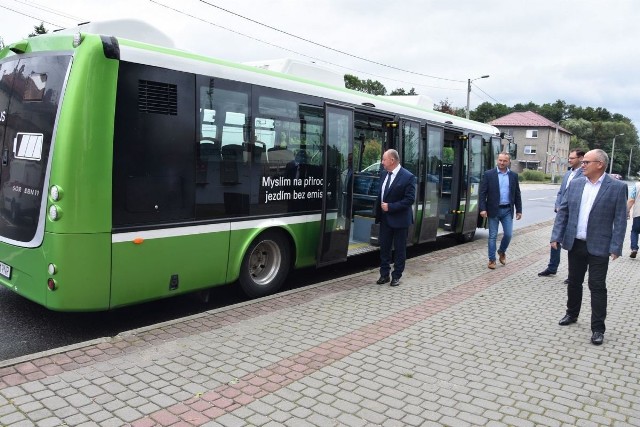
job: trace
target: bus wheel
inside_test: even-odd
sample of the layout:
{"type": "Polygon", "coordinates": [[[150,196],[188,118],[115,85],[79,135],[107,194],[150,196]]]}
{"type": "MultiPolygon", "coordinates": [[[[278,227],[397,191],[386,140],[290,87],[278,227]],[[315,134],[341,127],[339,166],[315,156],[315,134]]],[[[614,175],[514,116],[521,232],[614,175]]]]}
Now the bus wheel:
{"type": "Polygon", "coordinates": [[[456,234],[456,239],[461,243],[467,243],[472,241],[475,235],[475,231],[476,230],[465,233],[456,234]]]}
{"type": "Polygon", "coordinates": [[[239,278],[239,282],[243,291],[248,297],[255,298],[271,294],[277,291],[281,286],[289,273],[290,263],[290,248],[289,243],[282,234],[274,231],[269,231],[262,234],[252,242],[244,256],[241,267],[239,278]]]}

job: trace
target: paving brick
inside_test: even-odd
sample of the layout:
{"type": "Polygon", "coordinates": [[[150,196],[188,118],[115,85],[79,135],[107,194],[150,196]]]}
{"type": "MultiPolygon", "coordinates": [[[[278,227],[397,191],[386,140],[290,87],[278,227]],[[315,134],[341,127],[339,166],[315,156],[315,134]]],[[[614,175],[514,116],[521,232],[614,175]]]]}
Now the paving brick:
{"type": "Polygon", "coordinates": [[[401,293],[373,285],[377,270],[252,301],[120,335],[105,343],[21,363],[20,369],[0,368],[0,420],[25,411],[58,426],[61,421],[44,402],[68,423],[108,426],[129,423],[134,427],[147,427],[155,414],[171,416],[176,427],[196,418],[207,426],[274,425],[300,426],[311,425],[482,425],[509,426],[548,425],[637,425],[640,411],[640,372],[635,355],[640,354],[640,326],[624,317],[635,312],[640,298],[640,290],[623,284],[640,279],[628,258],[611,263],[608,282],[611,308],[605,345],[595,349],[588,341],[588,289],[580,322],[569,328],[559,328],[550,310],[563,314],[566,288],[559,285],[567,267],[554,279],[542,280],[535,275],[547,262],[550,222],[516,231],[510,250],[509,263],[497,272],[486,271],[486,239],[409,259],[401,293]]]}

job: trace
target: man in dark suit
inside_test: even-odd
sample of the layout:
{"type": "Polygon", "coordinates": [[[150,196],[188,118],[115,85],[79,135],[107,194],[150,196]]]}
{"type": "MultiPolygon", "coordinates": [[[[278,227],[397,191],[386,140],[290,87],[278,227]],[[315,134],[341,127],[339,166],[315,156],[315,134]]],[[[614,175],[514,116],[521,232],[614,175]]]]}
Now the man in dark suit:
{"type": "MultiPolygon", "coordinates": [[[[568,160],[569,166],[569,170],[564,174],[560,188],[558,192],[554,208],[554,212],[557,212],[568,186],[572,180],[582,176],[581,162],[585,154],[584,150],[580,149],[574,149],[569,154],[568,160]]],[[[550,259],[547,268],[537,275],[543,277],[556,274],[560,263],[560,255],[561,249],[559,244],[556,249],[552,248],[550,250],[550,259]]],[[[564,284],[568,284],[568,279],[566,279],[564,284]]]]}
{"type": "Polygon", "coordinates": [[[521,193],[517,175],[508,168],[510,164],[510,155],[506,153],[499,153],[497,163],[497,167],[486,171],[480,184],[479,199],[480,215],[484,218],[488,218],[489,230],[488,249],[489,269],[496,269],[496,243],[499,225],[502,224],[503,234],[498,251],[500,264],[506,265],[506,252],[512,237],[514,208],[516,220],[520,220],[522,215],[522,208],[521,193]]]}
{"type": "Polygon", "coordinates": [[[605,173],[609,160],[607,155],[603,150],[597,149],[586,153],[582,162],[583,178],[573,181],[568,188],[557,213],[551,237],[551,247],[556,248],[561,244],[568,252],[569,283],[567,288],[568,294],[566,315],[559,321],[560,325],[565,326],[576,322],[581,308],[584,278],[588,269],[589,273],[588,284],[591,296],[591,327],[592,333],[591,342],[596,345],[602,344],[604,339],[607,299],[606,278],[608,269],[609,255],[613,261],[621,255],[627,224],[626,217],[627,185],[605,173]]]}
{"type": "Polygon", "coordinates": [[[415,200],[416,184],[415,176],[405,168],[401,167],[397,150],[389,149],[383,155],[382,160],[383,170],[380,177],[381,184],[376,203],[376,223],[380,224],[379,238],[381,263],[380,270],[380,277],[376,283],[383,284],[391,281],[390,286],[398,286],[405,266],[407,237],[408,229],[414,220],[412,207],[415,200]],[[395,251],[394,269],[390,279],[390,269],[392,245],[395,251]]]}

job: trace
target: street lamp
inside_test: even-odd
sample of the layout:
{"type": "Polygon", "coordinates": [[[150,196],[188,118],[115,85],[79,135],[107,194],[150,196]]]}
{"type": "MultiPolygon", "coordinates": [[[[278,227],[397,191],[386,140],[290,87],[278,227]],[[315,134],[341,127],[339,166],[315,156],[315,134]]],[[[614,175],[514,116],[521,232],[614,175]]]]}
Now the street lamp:
{"type": "Polygon", "coordinates": [[[618,134],[613,137],[612,149],[610,161],[609,174],[613,173],[612,172],[613,160],[614,158],[615,142],[617,136],[622,136],[625,134],[623,133],[619,134],[618,134]]]}
{"type": "Polygon", "coordinates": [[[490,77],[489,75],[484,75],[474,79],[468,79],[467,97],[466,114],[466,118],[469,119],[470,115],[470,100],[471,86],[471,82],[476,81],[474,80],[482,79],[490,77]]]}
{"type": "Polygon", "coordinates": [[[628,170],[627,172],[626,179],[629,180],[631,165],[632,155],[633,149],[633,145],[630,149],[629,158],[628,170]]]}

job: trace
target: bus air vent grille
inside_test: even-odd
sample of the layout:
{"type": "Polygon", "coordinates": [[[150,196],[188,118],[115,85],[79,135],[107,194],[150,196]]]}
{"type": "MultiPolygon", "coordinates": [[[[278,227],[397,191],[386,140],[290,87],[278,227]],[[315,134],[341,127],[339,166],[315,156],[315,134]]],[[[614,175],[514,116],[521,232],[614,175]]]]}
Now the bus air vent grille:
{"type": "Polygon", "coordinates": [[[168,115],[177,115],[177,85],[145,80],[139,80],[138,91],[138,103],[139,111],[148,113],[168,115]]]}

